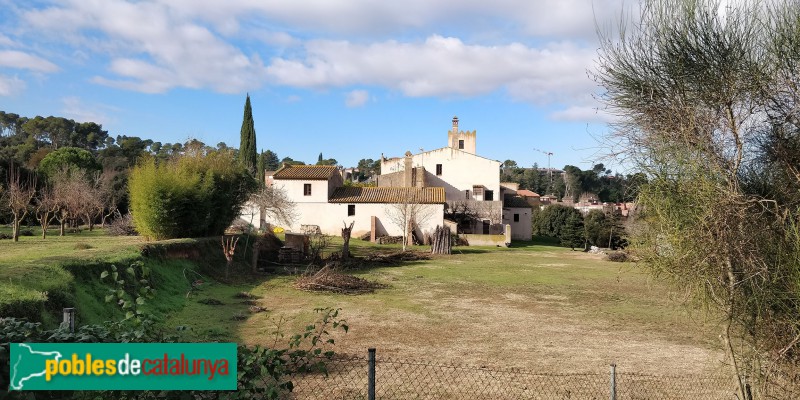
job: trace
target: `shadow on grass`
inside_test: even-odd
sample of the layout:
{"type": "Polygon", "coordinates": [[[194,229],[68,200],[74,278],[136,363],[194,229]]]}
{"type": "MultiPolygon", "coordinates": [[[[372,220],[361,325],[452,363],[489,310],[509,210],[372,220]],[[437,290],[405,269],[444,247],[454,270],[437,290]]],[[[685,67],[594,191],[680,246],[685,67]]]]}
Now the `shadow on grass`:
{"type": "Polygon", "coordinates": [[[556,247],[563,248],[560,243],[559,239],[554,237],[540,236],[533,236],[533,240],[529,242],[519,242],[524,243],[530,246],[541,246],[556,247]]]}
{"type": "Polygon", "coordinates": [[[480,248],[471,248],[467,246],[455,246],[453,247],[452,248],[452,253],[455,254],[481,254],[488,253],[491,251],[486,249],[480,248]]]}

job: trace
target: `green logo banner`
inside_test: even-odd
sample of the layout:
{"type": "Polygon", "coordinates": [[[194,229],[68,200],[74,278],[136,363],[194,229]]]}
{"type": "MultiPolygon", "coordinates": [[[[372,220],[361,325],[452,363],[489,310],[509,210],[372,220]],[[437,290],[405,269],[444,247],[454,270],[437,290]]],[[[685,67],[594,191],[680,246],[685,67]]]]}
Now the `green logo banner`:
{"type": "Polygon", "coordinates": [[[93,343],[89,344],[73,343],[10,343],[10,390],[237,390],[237,347],[235,343],[93,343]]]}

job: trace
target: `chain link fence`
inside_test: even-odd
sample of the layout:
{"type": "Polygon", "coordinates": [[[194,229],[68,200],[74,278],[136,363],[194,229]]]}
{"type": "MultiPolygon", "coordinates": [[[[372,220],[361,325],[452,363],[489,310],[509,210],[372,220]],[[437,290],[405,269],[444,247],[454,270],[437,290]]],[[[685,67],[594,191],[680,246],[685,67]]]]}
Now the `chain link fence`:
{"type": "Polygon", "coordinates": [[[295,388],[287,397],[293,399],[451,399],[485,400],[494,399],[602,399],[623,400],[694,399],[699,400],[734,399],[736,389],[733,378],[722,376],[678,375],[651,375],[616,371],[612,365],[606,373],[561,374],[537,373],[514,369],[494,369],[401,360],[379,357],[371,350],[369,357],[341,357],[328,361],[327,374],[319,373],[296,375],[291,378],[295,388]]]}

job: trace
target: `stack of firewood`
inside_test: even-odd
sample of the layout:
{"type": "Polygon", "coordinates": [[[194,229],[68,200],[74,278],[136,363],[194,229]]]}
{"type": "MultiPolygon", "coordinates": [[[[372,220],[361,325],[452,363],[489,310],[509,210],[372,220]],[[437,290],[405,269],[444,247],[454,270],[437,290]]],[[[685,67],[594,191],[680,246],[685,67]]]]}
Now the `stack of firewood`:
{"type": "Polygon", "coordinates": [[[443,227],[437,225],[437,226],[431,239],[431,252],[434,254],[451,254],[451,233],[449,228],[443,227]]]}

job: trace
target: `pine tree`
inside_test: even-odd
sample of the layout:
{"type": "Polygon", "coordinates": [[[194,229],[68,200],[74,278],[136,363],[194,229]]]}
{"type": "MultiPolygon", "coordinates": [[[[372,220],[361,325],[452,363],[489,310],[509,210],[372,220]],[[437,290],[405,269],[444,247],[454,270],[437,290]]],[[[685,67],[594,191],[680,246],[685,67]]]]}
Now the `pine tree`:
{"type": "Polygon", "coordinates": [[[244,111],[244,115],[241,129],[240,146],[238,155],[240,164],[244,166],[251,174],[255,175],[257,159],[256,142],[256,137],[250,99],[248,93],[246,100],[244,111]]]}
{"type": "Polygon", "coordinates": [[[575,212],[571,212],[567,218],[561,233],[561,245],[570,247],[572,250],[583,245],[585,240],[584,233],[584,221],[579,211],[575,210],[575,212]]]}

